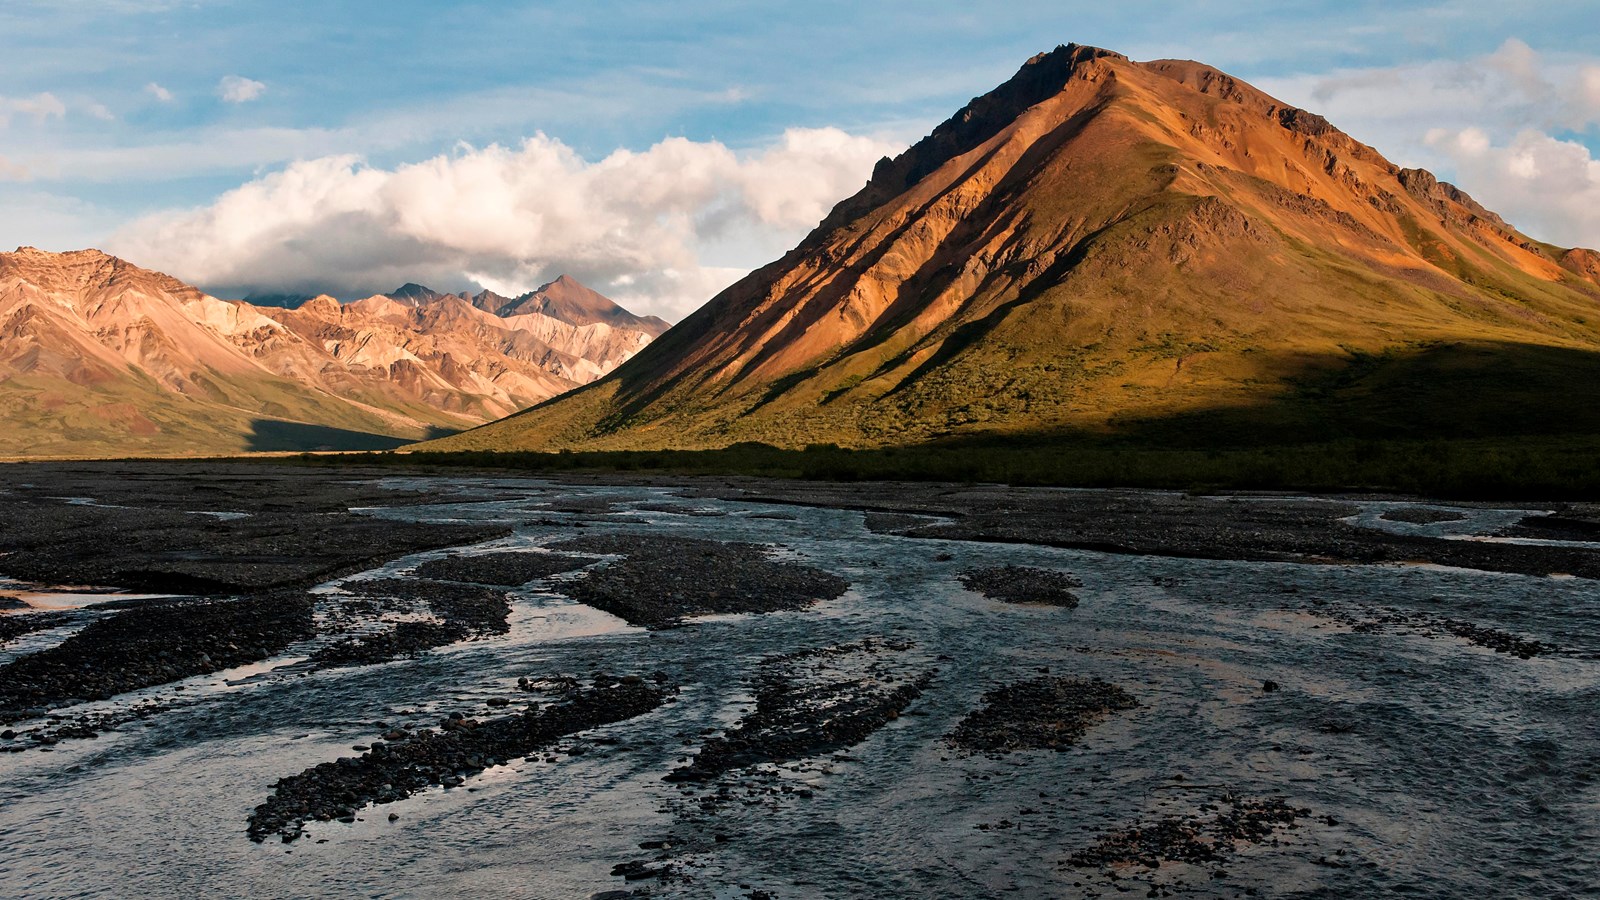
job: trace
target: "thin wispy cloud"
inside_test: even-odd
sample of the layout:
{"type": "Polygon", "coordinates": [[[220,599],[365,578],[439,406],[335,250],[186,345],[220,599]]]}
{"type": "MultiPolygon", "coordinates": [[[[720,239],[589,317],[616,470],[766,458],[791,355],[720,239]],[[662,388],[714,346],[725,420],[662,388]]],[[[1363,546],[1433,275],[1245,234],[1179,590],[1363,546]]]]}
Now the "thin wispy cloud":
{"type": "Polygon", "coordinates": [[[0,125],[8,124],[14,117],[26,117],[41,123],[46,120],[64,118],[67,112],[67,106],[52,93],[42,92],[29,97],[10,97],[0,96],[0,125]]]}
{"type": "Polygon", "coordinates": [[[218,94],[225,102],[237,104],[248,102],[258,99],[267,89],[266,83],[237,75],[227,75],[220,80],[218,86],[218,94]]]}
{"type": "Polygon", "coordinates": [[[174,95],[170,90],[155,82],[150,82],[144,86],[144,91],[153,97],[158,101],[164,103],[171,103],[174,99],[174,95]]]}

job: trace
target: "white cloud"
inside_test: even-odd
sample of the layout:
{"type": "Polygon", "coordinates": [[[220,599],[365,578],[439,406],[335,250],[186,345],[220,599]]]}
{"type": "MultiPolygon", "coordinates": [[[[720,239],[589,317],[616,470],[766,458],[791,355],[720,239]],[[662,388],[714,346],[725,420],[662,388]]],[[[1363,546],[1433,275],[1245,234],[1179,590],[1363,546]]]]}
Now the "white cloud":
{"type": "Polygon", "coordinates": [[[218,94],[224,101],[237,104],[252,101],[260,97],[266,90],[265,83],[236,75],[229,75],[222,78],[218,84],[218,94]]]}
{"type": "Polygon", "coordinates": [[[1543,54],[1518,39],[1509,39],[1494,53],[1464,61],[1440,61],[1260,81],[1260,86],[1289,102],[1310,108],[1403,165],[1427,167],[1455,183],[1517,227],[1541,239],[1567,245],[1600,246],[1600,197],[1595,194],[1592,153],[1582,144],[1556,136],[1600,132],[1600,59],[1569,54],[1543,54]]]}
{"type": "Polygon", "coordinates": [[[115,117],[108,107],[97,102],[89,102],[82,108],[91,116],[102,121],[114,121],[115,117]]]}
{"type": "Polygon", "coordinates": [[[1514,224],[1562,245],[1600,247],[1600,162],[1581,144],[1556,139],[1536,130],[1524,131],[1509,142],[1496,146],[1482,130],[1471,129],[1455,132],[1440,129],[1429,133],[1429,143],[1453,161],[1461,179],[1483,198],[1492,198],[1494,208],[1514,224]]]}
{"type": "Polygon", "coordinates": [[[64,118],[67,110],[65,104],[51,93],[45,92],[29,97],[18,97],[10,98],[0,95],[0,127],[7,124],[13,115],[30,116],[38,123],[51,118],[59,119],[64,118]]]}
{"type": "Polygon", "coordinates": [[[158,83],[151,82],[144,86],[144,91],[152,96],[158,101],[164,103],[172,102],[174,98],[172,92],[158,83]]]}
{"type": "Polygon", "coordinates": [[[827,129],[791,129],[773,146],[741,153],[717,143],[669,138],[642,152],[620,150],[592,163],[559,141],[539,134],[516,148],[459,146],[454,153],[391,169],[372,168],[353,155],[303,160],[228,192],[207,207],[150,216],[122,229],[110,243],[117,253],[215,290],[321,289],[357,295],[414,280],[445,289],[469,280],[502,293],[521,291],[564,272],[637,305],[640,311],[678,319],[747,271],[709,259],[731,247],[789,246],[822,218],[834,203],[861,187],[877,159],[900,148],[886,142],[827,129]]]}

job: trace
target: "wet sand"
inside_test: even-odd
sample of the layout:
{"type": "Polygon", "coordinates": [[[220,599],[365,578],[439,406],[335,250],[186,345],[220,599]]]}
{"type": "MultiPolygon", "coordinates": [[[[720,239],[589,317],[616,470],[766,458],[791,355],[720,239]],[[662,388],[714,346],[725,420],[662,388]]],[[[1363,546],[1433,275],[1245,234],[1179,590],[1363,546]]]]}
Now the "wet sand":
{"type": "Polygon", "coordinates": [[[730,479],[536,479],[230,464],[8,465],[0,473],[0,591],[29,605],[0,618],[0,825],[11,843],[0,876],[15,896],[361,895],[503,897],[1166,896],[1577,895],[1600,880],[1600,739],[1591,726],[1600,683],[1600,542],[1589,541],[1593,507],[1436,504],[1415,498],[1233,496],[928,485],[834,485],[730,479]]]}

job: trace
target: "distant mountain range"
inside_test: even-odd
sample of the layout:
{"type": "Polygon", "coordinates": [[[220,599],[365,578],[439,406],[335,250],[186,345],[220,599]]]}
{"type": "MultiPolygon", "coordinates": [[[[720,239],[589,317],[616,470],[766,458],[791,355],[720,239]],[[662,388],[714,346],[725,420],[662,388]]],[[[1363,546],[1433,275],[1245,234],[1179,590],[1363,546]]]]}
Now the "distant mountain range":
{"type": "Polygon", "coordinates": [[[493,307],[411,285],[390,296],[377,295],[346,305],[326,296],[272,306],[217,299],[170,277],[93,250],[58,254],[25,248],[0,255],[0,456],[161,455],[395,445],[499,418],[605,375],[668,328],[660,319],[637,317],[568,277],[493,307]]]}
{"type": "Polygon", "coordinates": [[[881,161],[863,190],[843,201],[795,250],[737,283],[605,378],[503,421],[422,446],[427,449],[692,448],[755,441],[794,447],[814,443],[885,447],[955,437],[1010,440],[1070,434],[1156,436],[1171,444],[1400,436],[1459,437],[1600,430],[1600,254],[1537,242],[1426,170],[1400,168],[1314,113],[1292,107],[1212,67],[1189,61],[1140,62],[1097,48],[1067,45],[1029,60],[1011,80],[975,100],[902,155],[881,161]]]}

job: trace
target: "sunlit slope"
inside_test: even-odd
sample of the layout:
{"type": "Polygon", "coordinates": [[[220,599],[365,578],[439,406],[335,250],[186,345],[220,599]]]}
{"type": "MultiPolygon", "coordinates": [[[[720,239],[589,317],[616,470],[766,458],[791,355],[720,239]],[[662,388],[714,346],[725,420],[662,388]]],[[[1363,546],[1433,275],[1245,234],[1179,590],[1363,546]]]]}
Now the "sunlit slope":
{"type": "Polygon", "coordinates": [[[424,447],[431,449],[496,449],[712,447],[734,443],[890,445],[972,433],[1027,434],[1138,429],[1171,437],[1232,422],[1233,438],[1283,439],[1323,422],[1320,408],[1355,433],[1394,429],[1518,433],[1595,427],[1592,397],[1600,383],[1600,256],[1537,243],[1426,171],[1401,169],[1313,114],[1287,106],[1224,74],[1191,61],[1138,63],[1105,51],[1070,45],[1031,60],[1012,80],[972,103],[900,157],[882,161],[865,189],[843,202],[796,250],[731,287],[607,378],[522,414],[424,447]]]}

